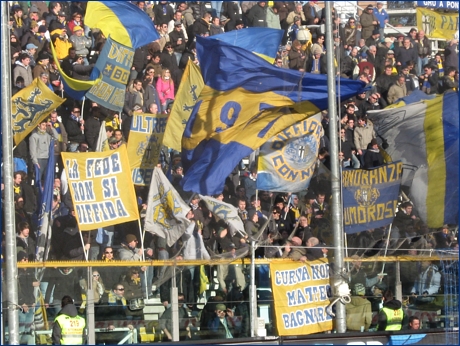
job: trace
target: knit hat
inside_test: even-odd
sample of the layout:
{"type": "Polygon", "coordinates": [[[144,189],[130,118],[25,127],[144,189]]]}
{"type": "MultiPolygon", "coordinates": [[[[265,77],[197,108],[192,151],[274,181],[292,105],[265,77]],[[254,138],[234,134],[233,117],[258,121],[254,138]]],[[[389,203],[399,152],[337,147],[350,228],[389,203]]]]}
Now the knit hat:
{"type": "Polygon", "coordinates": [[[374,29],[372,33],[372,35],[380,34],[379,29],[374,29]]]}
{"type": "Polygon", "coordinates": [[[387,43],[391,43],[394,41],[390,38],[388,37],[384,39],[384,42],[387,43]]]}
{"type": "Polygon", "coordinates": [[[49,55],[45,52],[43,52],[39,54],[38,57],[37,61],[46,60],[48,59],[49,61],[49,55]]]}
{"type": "Polygon", "coordinates": [[[80,26],[78,25],[73,28],[73,32],[80,31],[78,30],[82,30],[84,29],[80,26]]]}
{"type": "Polygon", "coordinates": [[[38,30],[38,33],[46,33],[47,29],[45,25],[41,25],[38,30]]]}
{"type": "Polygon", "coordinates": [[[126,235],[125,239],[127,244],[128,243],[129,243],[138,239],[137,238],[136,236],[132,234],[128,234],[129,235],[126,235]]]}

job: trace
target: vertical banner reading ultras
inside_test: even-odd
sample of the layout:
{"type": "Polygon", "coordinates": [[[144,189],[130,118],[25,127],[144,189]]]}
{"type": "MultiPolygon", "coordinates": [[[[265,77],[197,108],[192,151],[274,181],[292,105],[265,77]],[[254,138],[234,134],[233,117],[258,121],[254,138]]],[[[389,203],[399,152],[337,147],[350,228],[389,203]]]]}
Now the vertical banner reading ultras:
{"type": "Polygon", "coordinates": [[[132,180],[135,185],[149,186],[151,181],[153,170],[157,165],[163,141],[168,115],[164,114],[140,114],[133,115],[127,148],[129,158],[132,172],[132,180]]]}
{"type": "Polygon", "coordinates": [[[275,309],[276,323],[279,336],[304,335],[323,332],[332,330],[332,316],[325,311],[330,302],[329,264],[321,260],[304,263],[300,262],[290,262],[273,260],[270,264],[270,268],[275,309]]]}
{"type": "Polygon", "coordinates": [[[392,223],[395,213],[402,175],[402,162],[395,162],[370,170],[363,170],[359,169],[349,170],[344,170],[342,173],[343,212],[345,228],[345,233],[350,234],[366,230],[385,226],[392,223]]]}
{"type": "Polygon", "coordinates": [[[130,167],[125,144],[119,148],[110,152],[72,153],[61,153],[62,156],[78,224],[81,231],[93,230],[99,227],[104,227],[139,219],[137,204],[134,187],[131,181],[130,167]]]}

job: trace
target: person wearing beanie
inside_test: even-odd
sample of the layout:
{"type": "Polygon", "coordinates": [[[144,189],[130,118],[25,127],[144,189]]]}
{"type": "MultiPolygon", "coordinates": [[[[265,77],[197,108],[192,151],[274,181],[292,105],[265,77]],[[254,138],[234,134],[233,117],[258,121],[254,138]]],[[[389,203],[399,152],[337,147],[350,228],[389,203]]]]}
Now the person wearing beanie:
{"type": "Polygon", "coordinates": [[[33,77],[34,79],[39,78],[44,72],[47,76],[49,81],[49,57],[48,53],[44,52],[40,52],[36,61],[37,61],[37,63],[33,70],[33,77]]]}
{"type": "Polygon", "coordinates": [[[372,5],[368,5],[363,11],[360,17],[359,21],[362,27],[361,35],[361,39],[367,40],[372,34],[374,30],[379,24],[377,17],[374,15],[373,11],[373,7],[372,5]]]}
{"type": "Polygon", "coordinates": [[[54,324],[52,332],[53,345],[75,345],[84,344],[84,331],[86,326],[86,322],[84,318],[78,315],[77,309],[71,297],[65,294],[61,301],[61,309],[54,321],[54,324]]]}
{"type": "Polygon", "coordinates": [[[372,319],[372,311],[371,302],[365,297],[366,289],[364,285],[360,283],[356,283],[352,289],[352,294],[350,303],[346,305],[347,326],[347,330],[352,331],[367,331],[371,325],[372,319]]]}
{"type": "Polygon", "coordinates": [[[69,39],[76,51],[76,54],[84,57],[85,65],[88,65],[87,55],[89,54],[89,48],[91,48],[92,42],[92,40],[88,37],[84,35],[84,32],[82,27],[77,25],[73,29],[72,35],[71,35],[69,39]]]}
{"type": "MultiPolygon", "coordinates": [[[[138,247],[138,241],[136,236],[132,234],[127,234],[125,237],[125,241],[121,243],[121,247],[118,251],[118,256],[120,260],[129,261],[141,261],[147,258],[153,258],[153,248],[145,248],[143,249],[138,247]]],[[[144,266],[140,268],[140,277],[143,296],[147,299],[151,293],[151,287],[153,279],[153,267],[149,266],[148,268],[144,266]]]]}

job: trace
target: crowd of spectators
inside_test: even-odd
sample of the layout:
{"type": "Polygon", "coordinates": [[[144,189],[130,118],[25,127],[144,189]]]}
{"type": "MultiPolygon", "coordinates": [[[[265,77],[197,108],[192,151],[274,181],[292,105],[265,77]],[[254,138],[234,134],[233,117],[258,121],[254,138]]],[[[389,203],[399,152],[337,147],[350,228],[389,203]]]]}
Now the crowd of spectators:
{"type": "MultiPolygon", "coordinates": [[[[432,54],[429,38],[415,28],[407,35],[386,36],[384,30],[387,19],[380,3],[366,7],[361,15],[350,17],[344,25],[334,10],[334,47],[327,47],[320,25],[325,23],[324,10],[320,16],[316,1],[303,2],[277,1],[270,7],[266,1],[253,2],[225,1],[217,10],[209,11],[203,2],[159,2],[153,6],[142,1],[132,2],[154,20],[161,39],[136,49],[123,111],[118,113],[91,102],[78,102],[65,93],[57,63],[70,78],[87,81],[106,39],[103,32],[84,25],[86,2],[31,2],[12,6],[10,22],[11,67],[14,95],[38,77],[57,94],[68,99],[14,149],[14,191],[18,254],[18,261],[34,260],[36,241],[37,180],[43,179],[49,157],[50,138],[55,137],[56,174],[54,182],[52,213],[52,240],[49,258],[59,260],[84,260],[87,252],[89,260],[101,259],[108,262],[118,259],[137,261],[144,259],[208,259],[216,254],[231,259],[244,252],[251,238],[258,236],[260,241],[256,256],[309,261],[331,256],[330,189],[326,180],[314,179],[309,190],[293,194],[279,194],[256,190],[257,170],[253,167],[237,167],[227,179],[224,191],[213,197],[236,206],[246,232],[232,233],[227,223],[215,216],[197,194],[182,192],[179,183],[184,173],[179,154],[163,148],[159,162],[165,172],[170,171],[173,184],[192,208],[187,216],[192,222],[185,235],[172,247],[168,247],[164,239],[147,233],[141,245],[137,221],[84,232],[83,242],[80,236],[60,156],[60,152],[81,152],[96,151],[100,127],[105,126],[111,150],[128,142],[132,115],[136,113],[169,113],[188,60],[199,65],[193,37],[214,35],[247,27],[271,27],[285,30],[285,35],[274,63],[276,67],[320,74],[333,73],[345,78],[358,79],[369,85],[369,91],[340,104],[340,160],[344,168],[374,168],[384,163],[372,124],[367,118],[367,111],[381,109],[417,90],[433,95],[458,88],[458,39],[449,40],[444,53],[432,54]],[[335,71],[327,71],[326,54],[335,54],[335,71]],[[58,61],[53,60],[49,44],[55,44],[58,61]],[[310,25],[311,43],[301,33],[310,25]]],[[[104,268],[93,271],[96,302],[111,309],[98,309],[97,319],[143,319],[142,299],[159,296],[166,308],[171,301],[169,289],[174,274],[184,308],[195,311],[200,289],[200,266],[178,267],[178,272],[169,274],[168,267],[104,268]],[[160,282],[153,291],[151,285],[160,282]]],[[[73,296],[78,307],[82,303],[81,294],[87,285],[80,269],[48,269],[40,283],[26,270],[20,272],[20,305],[32,306],[32,287],[43,286],[49,315],[54,316],[64,295],[73,296]]],[[[393,284],[388,275],[383,281],[375,266],[365,274],[358,257],[375,254],[385,247],[385,230],[370,230],[348,237],[349,247],[358,249],[349,281],[359,296],[370,295],[393,284]]],[[[410,204],[402,204],[394,223],[396,239],[406,238],[405,246],[417,249],[457,247],[452,232],[447,225],[443,230],[430,230],[414,215],[410,204]]],[[[241,303],[249,281],[244,266],[224,265],[218,267],[217,276],[222,297],[247,313],[241,303]]],[[[434,279],[441,275],[435,264],[417,264],[418,268],[407,272],[420,274],[404,287],[408,295],[433,295],[437,289],[426,288],[426,274],[434,279]]],[[[325,129],[317,161],[328,167],[328,115],[324,113],[322,124],[325,129]]],[[[148,188],[136,187],[141,215],[145,216],[148,188]]],[[[217,328],[211,316],[206,325],[216,335],[228,335],[228,327],[217,328]]],[[[209,311],[218,315],[228,310],[217,298],[209,311]]],[[[234,333],[240,336],[249,336],[244,328],[234,333]]],[[[361,296],[353,304],[363,305],[361,296]]],[[[205,272],[211,280],[213,273],[205,272]]]]}

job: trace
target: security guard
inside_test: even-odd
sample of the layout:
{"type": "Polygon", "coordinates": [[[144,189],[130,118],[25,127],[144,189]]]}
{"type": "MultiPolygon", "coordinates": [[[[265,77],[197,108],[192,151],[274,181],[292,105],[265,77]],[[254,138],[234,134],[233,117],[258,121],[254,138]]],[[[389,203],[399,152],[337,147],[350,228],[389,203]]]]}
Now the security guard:
{"type": "Polygon", "coordinates": [[[379,312],[378,317],[378,331],[394,331],[401,330],[403,325],[406,321],[407,317],[403,310],[401,302],[395,299],[392,290],[386,290],[383,295],[384,302],[383,307],[379,312]]]}
{"type": "Polygon", "coordinates": [[[77,308],[73,303],[73,299],[69,296],[63,296],[61,303],[61,310],[55,319],[55,323],[53,327],[52,335],[53,345],[80,345],[84,344],[83,336],[86,323],[84,318],[78,316],[77,308]]]}

